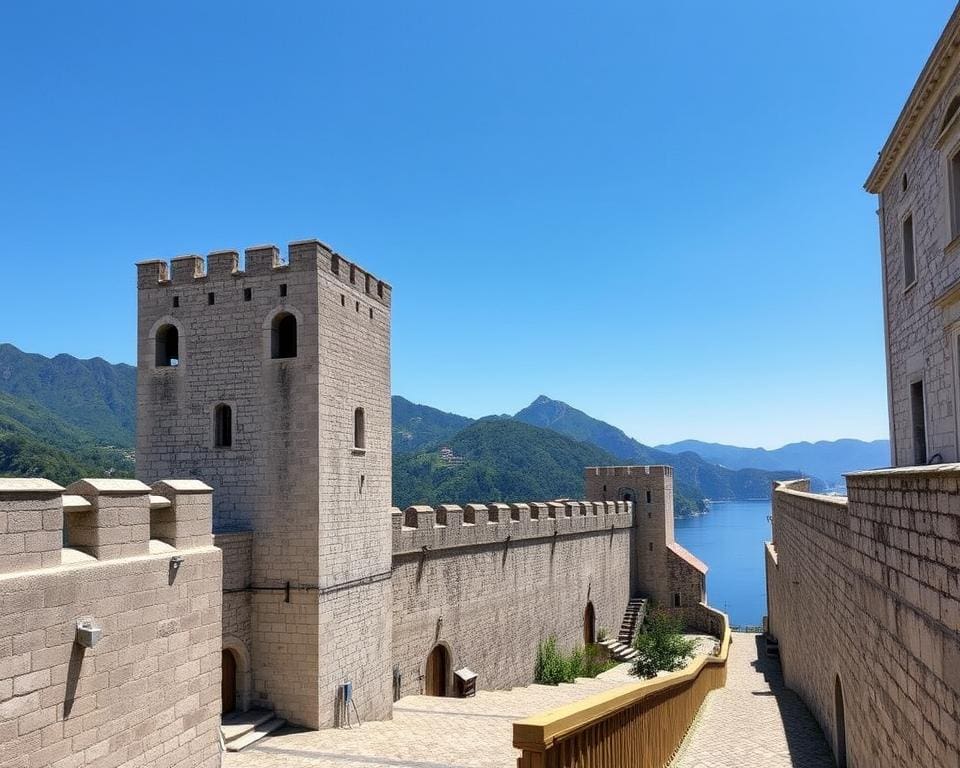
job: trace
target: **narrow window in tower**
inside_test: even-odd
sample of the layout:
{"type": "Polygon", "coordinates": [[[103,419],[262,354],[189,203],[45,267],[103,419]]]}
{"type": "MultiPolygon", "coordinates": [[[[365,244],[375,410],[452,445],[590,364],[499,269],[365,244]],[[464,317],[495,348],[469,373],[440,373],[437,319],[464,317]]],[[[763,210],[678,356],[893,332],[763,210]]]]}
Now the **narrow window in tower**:
{"type": "Polygon", "coordinates": [[[281,312],[273,318],[271,332],[271,358],[276,359],[293,358],[297,356],[297,320],[292,314],[281,312]]]}
{"type": "Polygon", "coordinates": [[[179,333],[177,328],[172,325],[164,325],[158,330],[155,341],[155,363],[157,367],[175,367],[179,365],[179,333]]]}
{"type": "Polygon", "coordinates": [[[904,284],[907,289],[916,282],[916,267],[914,245],[914,233],[912,215],[908,215],[904,220],[902,226],[902,246],[904,265],[904,284]]]}
{"type": "Polygon", "coordinates": [[[369,310],[369,318],[372,319],[373,319],[374,313],[373,314],[373,310],[372,306],[369,310]]]}
{"type": "Polygon", "coordinates": [[[287,295],[287,284],[281,284],[279,290],[281,298],[282,297],[286,297],[287,295]]]}
{"type": "Polygon", "coordinates": [[[650,490],[646,491],[646,503],[652,503],[652,494],[650,490]]]}
{"type": "Polygon", "coordinates": [[[232,409],[229,405],[221,403],[217,405],[214,411],[214,438],[215,446],[219,448],[227,448],[232,447],[232,434],[233,430],[232,409]]]}
{"type": "Polygon", "coordinates": [[[354,412],[354,447],[358,449],[365,449],[365,414],[363,408],[356,408],[354,412]]]}
{"type": "Polygon", "coordinates": [[[214,305],[215,303],[215,295],[213,292],[209,292],[207,296],[208,301],[208,305],[214,305]]]}
{"type": "Polygon", "coordinates": [[[250,288],[245,288],[244,291],[244,302],[248,302],[252,300],[252,289],[250,288]]]}
{"type": "Polygon", "coordinates": [[[356,302],[355,303],[355,311],[358,312],[359,312],[360,305],[358,301],[356,302]]]}
{"type": "Polygon", "coordinates": [[[681,593],[675,592],[674,594],[673,605],[676,609],[682,607],[681,602],[682,604],[681,597],[681,593]]]}
{"type": "Polygon", "coordinates": [[[179,296],[174,296],[173,299],[173,307],[178,309],[180,305],[180,301],[179,296]]]}
{"type": "Polygon", "coordinates": [[[341,306],[344,307],[345,307],[345,295],[343,294],[341,294],[341,306]]]}

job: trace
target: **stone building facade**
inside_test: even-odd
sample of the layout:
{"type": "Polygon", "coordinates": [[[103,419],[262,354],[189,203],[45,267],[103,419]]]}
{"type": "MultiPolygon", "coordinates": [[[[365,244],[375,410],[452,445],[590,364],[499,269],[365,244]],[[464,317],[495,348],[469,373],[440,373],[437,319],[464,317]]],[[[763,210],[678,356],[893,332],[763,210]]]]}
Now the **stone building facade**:
{"type": "Polygon", "coordinates": [[[664,467],[591,468],[586,474],[587,493],[594,501],[391,509],[390,287],[316,240],[290,244],[286,260],[273,245],[246,250],[244,269],[233,251],[139,264],[138,476],[200,476],[214,488],[214,539],[223,552],[223,647],[236,669],[236,707],[270,707],[288,721],[314,728],[339,724],[341,687],[348,682],[361,719],[389,718],[394,698],[411,693],[456,694],[455,669],[470,667],[482,688],[507,687],[531,682],[538,641],[554,633],[566,647],[585,642],[601,626],[615,632],[631,597],[647,594],[709,631],[714,616],[702,610],[705,567],[674,541],[672,471],[664,467]]]}
{"type": "Polygon", "coordinates": [[[884,301],[892,464],[897,466],[960,461],[960,212],[960,9],[952,16],[924,68],[876,162],[865,188],[878,196],[884,301]]]}
{"type": "Polygon", "coordinates": [[[833,747],[839,766],[959,768],[960,760],[960,464],[865,472],[847,475],[848,498],[810,494],[807,480],[780,484],[773,493],[772,541],[766,548],[769,633],[777,637],[786,685],[797,691],[817,719],[833,747]]]}
{"type": "Polygon", "coordinates": [[[84,480],[66,489],[44,480],[0,479],[0,764],[6,768],[70,768],[94,765],[115,768],[219,767],[221,633],[221,551],[211,544],[211,488],[195,481],[169,481],[148,486],[133,480],[84,480]],[[100,631],[95,643],[82,644],[77,620],[86,620],[100,631]]]}

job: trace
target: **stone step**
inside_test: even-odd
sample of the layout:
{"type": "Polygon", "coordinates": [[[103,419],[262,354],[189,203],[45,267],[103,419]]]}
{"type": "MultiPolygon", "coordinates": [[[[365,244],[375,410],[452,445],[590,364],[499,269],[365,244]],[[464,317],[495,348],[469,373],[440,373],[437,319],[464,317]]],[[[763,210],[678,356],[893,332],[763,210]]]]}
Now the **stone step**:
{"type": "Polygon", "coordinates": [[[244,712],[234,712],[222,717],[221,722],[221,732],[226,743],[245,735],[258,726],[263,724],[274,718],[274,712],[270,710],[254,708],[244,712]]]}
{"type": "Polygon", "coordinates": [[[280,718],[273,718],[256,726],[242,736],[236,737],[226,742],[226,748],[228,752],[237,752],[256,742],[285,725],[286,721],[280,718]]]}

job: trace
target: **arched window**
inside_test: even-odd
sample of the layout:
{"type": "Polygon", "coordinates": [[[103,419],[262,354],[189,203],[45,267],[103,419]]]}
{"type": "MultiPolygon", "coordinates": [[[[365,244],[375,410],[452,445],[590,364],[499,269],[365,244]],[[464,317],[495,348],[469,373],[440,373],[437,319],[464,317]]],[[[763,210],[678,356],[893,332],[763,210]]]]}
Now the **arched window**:
{"type": "Polygon", "coordinates": [[[292,358],[297,357],[297,321],[294,315],[282,311],[273,318],[271,329],[271,357],[275,359],[292,358]]]}
{"type": "Polygon", "coordinates": [[[175,326],[167,324],[161,327],[157,332],[155,342],[156,357],[155,362],[157,367],[176,367],[179,363],[179,331],[175,326]]]}
{"type": "Polygon", "coordinates": [[[216,447],[221,448],[227,448],[232,447],[232,436],[233,428],[232,409],[229,405],[221,403],[217,405],[214,411],[214,442],[216,447]]]}
{"type": "Polygon", "coordinates": [[[365,414],[363,408],[356,408],[354,414],[354,447],[360,449],[365,449],[365,414]]]}

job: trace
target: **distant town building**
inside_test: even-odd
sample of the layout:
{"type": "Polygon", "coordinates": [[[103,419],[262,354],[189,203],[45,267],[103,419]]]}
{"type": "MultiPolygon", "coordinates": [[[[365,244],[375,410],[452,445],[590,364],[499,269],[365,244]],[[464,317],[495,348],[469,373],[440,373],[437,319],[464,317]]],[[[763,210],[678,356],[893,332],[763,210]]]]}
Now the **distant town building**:
{"type": "Polygon", "coordinates": [[[878,196],[884,299],[892,464],[898,466],[957,461],[960,457],[960,230],[960,12],[955,10],[921,73],[894,126],[864,187],[878,196]]]}

